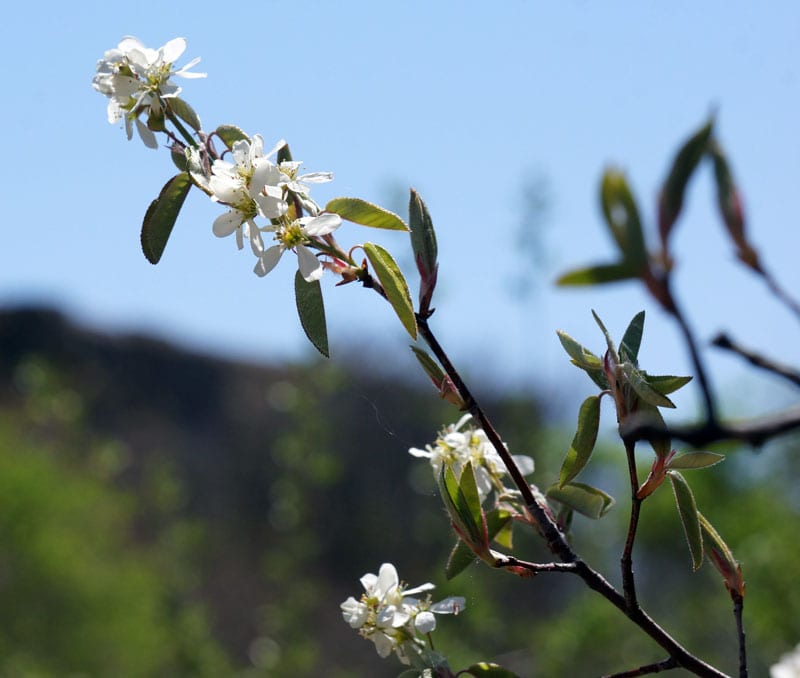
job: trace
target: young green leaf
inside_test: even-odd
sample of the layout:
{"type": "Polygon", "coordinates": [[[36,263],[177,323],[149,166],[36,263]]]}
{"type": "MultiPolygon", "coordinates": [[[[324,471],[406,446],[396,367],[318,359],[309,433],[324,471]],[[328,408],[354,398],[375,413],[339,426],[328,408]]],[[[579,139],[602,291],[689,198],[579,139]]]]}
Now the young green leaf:
{"type": "Polygon", "coordinates": [[[628,262],[624,261],[618,263],[594,265],[573,270],[561,275],[556,281],[557,286],[578,286],[608,283],[638,278],[640,272],[628,262]]]}
{"type": "Polygon", "coordinates": [[[292,156],[289,145],[288,143],[284,143],[278,150],[276,159],[278,164],[285,162],[292,162],[292,156]]]}
{"type": "Polygon", "coordinates": [[[326,212],[335,213],[344,219],[365,226],[382,229],[408,231],[408,227],[398,215],[374,204],[361,199],[341,197],[329,201],[325,207],[326,212]]]}
{"type": "Polygon", "coordinates": [[[572,359],[573,364],[584,370],[594,370],[603,368],[602,360],[562,330],[558,330],[557,335],[563,347],[567,353],[572,359]]]}
{"type": "Polygon", "coordinates": [[[643,372],[642,374],[649,385],[663,395],[677,391],[692,380],[692,376],[680,376],[662,375],[658,376],[654,375],[650,375],[643,372]]]}
{"type": "Polygon", "coordinates": [[[306,282],[298,270],[295,276],[295,290],[296,304],[302,327],[306,335],[313,345],[324,356],[329,358],[329,349],[326,322],[323,299],[319,281],[306,282]]]}
{"type": "Polygon", "coordinates": [[[731,550],[713,526],[702,514],[698,512],[699,521],[705,537],[704,546],[709,559],[722,576],[728,590],[742,598],[745,594],[745,585],[740,565],[734,556],[731,550]]]}
{"type": "Polygon", "coordinates": [[[141,244],[144,255],[150,263],[155,264],[160,260],[181,208],[192,185],[191,179],[188,173],[183,172],[170,179],[164,186],[159,195],[149,206],[144,217],[141,234],[141,244]]]}
{"type": "Polygon", "coordinates": [[[518,675],[494,663],[480,662],[470,666],[462,672],[477,678],[520,678],[518,675]]]}
{"type": "Polygon", "coordinates": [[[421,275],[431,275],[437,268],[438,249],[436,236],[430,215],[425,204],[415,190],[411,188],[409,206],[409,224],[412,247],[421,275]]]}
{"type": "Polygon", "coordinates": [[[638,273],[647,260],[647,255],[641,222],[635,200],[623,173],[615,169],[608,169],[604,174],[601,184],[601,203],[603,214],[611,232],[622,254],[622,260],[638,273]]]}
{"type": "Polygon", "coordinates": [[[223,142],[229,150],[232,149],[233,145],[236,141],[245,140],[249,142],[250,138],[245,132],[238,127],[233,125],[219,125],[215,131],[217,135],[223,142]]]}
{"type": "Polygon", "coordinates": [[[199,118],[193,108],[184,100],[177,97],[166,99],[170,109],[193,129],[196,131],[202,130],[202,126],[199,118]]]}
{"type": "Polygon", "coordinates": [[[635,365],[637,364],[638,356],[642,338],[645,316],[645,312],[641,311],[634,316],[624,334],[619,351],[621,360],[631,362],[635,365]]]}
{"type": "Polygon", "coordinates": [[[488,538],[479,500],[476,507],[474,503],[474,498],[477,494],[477,487],[474,493],[469,491],[465,494],[462,488],[462,483],[468,487],[470,476],[475,483],[471,464],[467,464],[462,471],[461,483],[456,477],[451,467],[447,466],[443,467],[439,477],[439,483],[440,493],[454,527],[460,536],[476,554],[484,544],[488,549],[488,538]]]}
{"type": "Polygon", "coordinates": [[[659,407],[676,408],[670,399],[663,395],[649,384],[643,373],[631,363],[626,362],[622,364],[622,370],[626,377],[628,382],[638,396],[646,402],[659,407]]]}
{"type": "Polygon", "coordinates": [[[676,471],[667,471],[672,485],[678,510],[691,556],[694,570],[698,569],[702,563],[703,555],[703,539],[695,500],[690,487],[682,475],[676,471]]]}
{"type": "Polygon", "coordinates": [[[440,385],[445,378],[445,374],[437,362],[424,350],[415,346],[409,346],[426,373],[435,384],[440,385]]]}
{"type": "Polygon", "coordinates": [[[686,188],[691,177],[706,151],[713,130],[713,120],[709,120],[706,124],[686,141],[677,154],[661,191],[659,199],[659,231],[663,248],[666,252],[669,236],[682,208],[686,188]]]}
{"type": "Polygon", "coordinates": [[[582,483],[569,483],[561,487],[553,485],[546,492],[546,496],[563,504],[589,518],[598,519],[605,515],[615,503],[611,496],[599,489],[582,483]]]}
{"type": "Polygon", "coordinates": [[[577,429],[570,448],[567,453],[561,468],[559,483],[560,488],[577,476],[589,460],[595,445],[598,433],[600,413],[600,396],[591,396],[582,403],[579,413],[577,429]]]}
{"type": "Polygon", "coordinates": [[[451,580],[463,571],[476,560],[476,554],[467,546],[465,542],[459,539],[456,543],[449,556],[445,568],[445,575],[447,580],[451,580]]]}
{"type": "Polygon", "coordinates": [[[386,294],[389,301],[406,330],[415,341],[417,334],[417,326],[410,294],[407,284],[399,268],[389,253],[383,248],[373,243],[365,243],[363,247],[369,261],[386,294]]]}
{"type": "Polygon", "coordinates": [[[667,469],[677,469],[686,470],[707,468],[716,464],[724,460],[724,455],[706,451],[692,451],[674,457],[667,465],[667,469]]]}
{"type": "Polygon", "coordinates": [[[489,539],[494,541],[501,546],[508,549],[512,549],[512,532],[513,522],[511,514],[505,509],[495,508],[485,514],[489,539]]]}

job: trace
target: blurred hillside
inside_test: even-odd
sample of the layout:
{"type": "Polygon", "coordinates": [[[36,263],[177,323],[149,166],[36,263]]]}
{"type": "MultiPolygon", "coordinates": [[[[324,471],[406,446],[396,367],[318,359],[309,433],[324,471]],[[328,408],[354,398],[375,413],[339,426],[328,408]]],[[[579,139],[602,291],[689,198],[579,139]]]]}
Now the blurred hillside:
{"type": "MultiPolygon", "coordinates": [[[[427,465],[409,457],[407,448],[431,442],[440,426],[458,418],[422,380],[410,382],[354,360],[278,366],[245,364],[189,353],[145,336],[108,336],[74,326],[56,311],[18,308],[0,314],[0,676],[394,676],[400,671],[395,661],[383,660],[340,619],[339,602],[360,592],[359,577],[390,560],[411,585],[433,580],[441,597],[451,592],[467,596],[467,612],[442,622],[438,647],[454,658],[453,665],[496,657],[525,676],[596,675],[663,658],[646,640],[635,637],[617,614],[566,577],[524,581],[477,566],[447,585],[442,568],[453,542],[427,465]]],[[[800,639],[799,557],[795,544],[800,522],[794,482],[797,458],[780,449],[768,459],[741,450],[720,469],[691,477],[701,508],[723,532],[743,562],[753,602],[747,620],[755,674],[800,639]]],[[[669,493],[660,491],[646,508],[637,558],[644,597],[681,639],[733,670],[732,621],[722,586],[708,566],[693,576],[669,493]]],[[[485,405],[514,451],[537,457],[536,483],[552,482],[572,433],[545,430],[535,401],[490,399],[485,405]]],[[[601,451],[588,470],[620,503],[602,523],[575,525],[576,544],[614,578],[626,513],[624,493],[617,484],[618,450],[601,451]]],[[[547,559],[537,542],[520,534],[516,544],[526,558],[547,559]]]]}

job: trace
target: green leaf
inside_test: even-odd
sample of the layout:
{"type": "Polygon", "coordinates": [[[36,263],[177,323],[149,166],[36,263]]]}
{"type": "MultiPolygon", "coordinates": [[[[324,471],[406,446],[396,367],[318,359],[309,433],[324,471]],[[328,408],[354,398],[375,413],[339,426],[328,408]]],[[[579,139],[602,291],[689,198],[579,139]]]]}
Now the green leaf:
{"type": "Polygon", "coordinates": [[[629,361],[636,365],[638,360],[638,355],[642,339],[645,316],[645,312],[641,311],[634,316],[624,334],[619,350],[621,360],[625,361],[629,361]]]}
{"type": "Polygon", "coordinates": [[[677,469],[686,470],[707,468],[716,464],[724,460],[725,456],[721,454],[705,451],[692,451],[674,457],[667,465],[667,469],[677,469]]]}
{"type": "Polygon", "coordinates": [[[512,517],[509,511],[500,508],[496,508],[484,514],[486,517],[487,531],[489,539],[494,541],[505,548],[512,549],[512,544],[513,522],[512,517]]]}
{"type": "Polygon", "coordinates": [[[344,219],[362,225],[375,228],[392,230],[409,231],[408,227],[399,216],[374,204],[361,199],[341,197],[329,201],[325,207],[326,212],[336,213],[344,219]]]}
{"type": "Polygon", "coordinates": [[[697,570],[702,563],[703,555],[703,541],[698,513],[694,497],[690,487],[681,474],[676,471],[668,471],[685,535],[693,563],[693,570],[697,570]]]}
{"type": "Polygon", "coordinates": [[[216,130],[217,136],[221,139],[228,149],[232,149],[234,142],[242,140],[250,141],[250,137],[242,130],[238,127],[233,125],[220,125],[216,130]]]}
{"type": "Polygon", "coordinates": [[[581,514],[592,519],[599,519],[608,512],[615,502],[611,496],[599,489],[582,483],[569,483],[561,487],[554,485],[547,489],[546,496],[551,499],[558,501],[581,514]]]}
{"type": "Polygon", "coordinates": [[[561,468],[559,483],[560,488],[577,476],[589,460],[593,451],[597,438],[600,414],[600,396],[591,396],[582,403],[579,413],[577,429],[570,447],[561,468]]]}
{"type": "Polygon", "coordinates": [[[638,396],[646,402],[659,407],[676,408],[670,399],[663,395],[649,384],[644,374],[630,362],[625,362],[621,366],[628,382],[638,396]]]}
{"type": "Polygon", "coordinates": [[[661,239],[665,249],[668,238],[674,224],[682,209],[685,191],[691,177],[707,149],[713,127],[713,120],[709,120],[705,125],[685,142],[674,159],[668,176],[663,186],[659,200],[659,228],[661,239]]]}
{"type": "Polygon", "coordinates": [[[565,332],[558,329],[557,334],[562,345],[568,355],[572,358],[573,364],[585,370],[603,369],[603,364],[601,359],[578,342],[565,332]]]}
{"type": "Polygon", "coordinates": [[[200,131],[202,127],[200,120],[193,108],[188,103],[182,99],[176,97],[167,99],[170,109],[193,129],[196,131],[200,131]]]}
{"type": "Polygon", "coordinates": [[[518,675],[496,664],[487,662],[478,662],[463,671],[477,678],[520,678],[518,675]]]}
{"type": "Polygon", "coordinates": [[[160,260],[181,208],[192,185],[191,179],[188,173],[183,172],[170,179],[164,186],[159,195],[149,206],[144,217],[141,234],[141,244],[144,255],[150,263],[155,264],[160,260]]]}
{"type": "Polygon", "coordinates": [[[613,169],[608,169],[604,174],[601,184],[601,206],[607,224],[622,254],[622,260],[637,273],[647,261],[647,255],[641,223],[636,202],[624,176],[620,171],[613,169]]]}
{"type": "MultiPolygon", "coordinates": [[[[444,466],[439,477],[439,483],[440,493],[451,520],[460,535],[468,544],[473,551],[480,545],[488,541],[485,530],[485,525],[480,517],[476,521],[476,509],[478,514],[482,514],[480,504],[476,507],[470,504],[461,487],[461,483],[457,480],[451,467],[444,466]]],[[[472,482],[475,483],[471,464],[467,463],[462,472],[461,482],[468,482],[464,475],[472,476],[472,482]]]]}
{"type": "Polygon", "coordinates": [[[451,580],[463,571],[476,560],[476,554],[463,541],[459,539],[450,553],[445,569],[445,575],[447,580],[451,580]]]}
{"type": "Polygon", "coordinates": [[[666,375],[656,376],[643,373],[648,384],[661,394],[664,395],[677,391],[692,380],[692,376],[676,376],[666,375]]]}
{"type": "Polygon", "coordinates": [[[430,215],[425,204],[415,190],[411,188],[409,207],[409,224],[412,247],[421,275],[431,275],[437,268],[438,249],[436,236],[430,215]]]}
{"type": "Polygon", "coordinates": [[[615,346],[610,334],[598,314],[592,309],[592,316],[604,335],[608,350],[613,360],[613,364],[618,364],[619,360],[615,346]]]}
{"type": "Polygon", "coordinates": [[[292,162],[292,155],[288,143],[284,143],[277,151],[277,163],[279,164],[283,162],[292,162]]]}
{"type": "Polygon", "coordinates": [[[639,270],[626,261],[609,264],[600,264],[573,270],[561,275],[556,281],[556,285],[567,286],[578,286],[608,283],[638,278],[640,274],[639,270]]]}
{"type": "Polygon", "coordinates": [[[297,308],[301,323],[307,337],[318,351],[325,357],[329,357],[329,349],[323,298],[319,281],[306,282],[298,270],[295,276],[295,294],[297,308]]]}
{"type": "Polygon", "coordinates": [[[445,378],[445,374],[437,362],[424,350],[415,346],[409,346],[414,353],[427,375],[438,385],[442,384],[445,378]]]}
{"type": "Polygon", "coordinates": [[[417,326],[410,294],[407,284],[398,266],[389,253],[381,247],[373,243],[365,243],[363,247],[371,265],[386,294],[389,301],[406,330],[414,340],[417,336],[417,326]]]}

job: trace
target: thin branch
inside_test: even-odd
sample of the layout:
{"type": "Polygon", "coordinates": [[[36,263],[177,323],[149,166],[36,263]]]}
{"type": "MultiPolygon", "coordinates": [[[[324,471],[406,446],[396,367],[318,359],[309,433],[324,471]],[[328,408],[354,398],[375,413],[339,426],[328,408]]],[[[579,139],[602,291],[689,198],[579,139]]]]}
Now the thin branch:
{"type": "Polygon", "coordinates": [[[734,615],[736,620],[738,641],[739,645],[739,678],[748,678],[748,674],[746,650],[746,640],[743,623],[743,597],[734,591],[731,594],[734,604],[734,615]]]}
{"type": "Polygon", "coordinates": [[[583,580],[587,586],[601,595],[617,608],[670,655],[678,665],[703,678],[726,678],[724,674],[695,656],[685,648],[637,605],[631,610],[624,596],[601,575],[578,556],[559,529],[546,506],[540,504],[487,416],[475,399],[436,338],[429,326],[427,317],[417,313],[418,331],[426,342],[457,389],[471,414],[480,424],[494,448],[500,456],[532,515],[536,520],[540,531],[549,549],[565,563],[571,565],[575,574],[583,580]]]}
{"type": "Polygon", "coordinates": [[[657,673],[678,668],[678,666],[674,659],[671,657],[660,662],[646,665],[624,672],[606,675],[602,678],[632,678],[649,674],[657,673]]]}
{"type": "Polygon", "coordinates": [[[800,387],[800,371],[786,365],[780,364],[753,351],[744,347],[733,340],[726,333],[719,333],[710,343],[716,347],[728,350],[741,356],[754,366],[760,368],[784,378],[796,385],[800,387]]]}
{"type": "Polygon", "coordinates": [[[633,568],[632,553],[638,525],[642,500],[637,497],[638,485],[638,477],[635,458],[635,441],[625,438],[624,442],[629,470],[631,490],[631,510],[628,531],[621,559],[621,571],[624,597],[630,610],[635,609],[638,605],[633,568]]]}
{"type": "Polygon", "coordinates": [[[760,273],[772,293],[792,311],[799,320],[800,318],[800,304],[793,298],[780,286],[775,278],[765,269],[761,265],[756,272],[760,273]]]}
{"type": "Polygon", "coordinates": [[[546,563],[534,563],[517,559],[516,557],[503,555],[502,558],[498,557],[495,567],[500,568],[518,568],[530,572],[532,576],[539,573],[546,572],[576,573],[576,563],[560,563],[556,562],[546,563]]]}
{"type": "Polygon", "coordinates": [[[639,440],[646,440],[652,437],[671,437],[697,447],[724,441],[739,441],[757,447],[778,436],[800,428],[800,406],[786,411],[738,423],[720,423],[716,421],[705,421],[695,425],[670,427],[653,424],[652,419],[638,418],[634,415],[620,427],[620,432],[623,437],[639,440]]]}

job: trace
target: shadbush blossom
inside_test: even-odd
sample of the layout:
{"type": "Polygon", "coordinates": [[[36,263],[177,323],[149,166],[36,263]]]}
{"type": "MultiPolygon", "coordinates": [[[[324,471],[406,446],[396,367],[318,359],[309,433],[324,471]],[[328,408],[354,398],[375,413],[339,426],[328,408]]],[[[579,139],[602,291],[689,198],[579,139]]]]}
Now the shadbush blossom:
{"type": "Polygon", "coordinates": [[[176,97],[182,89],[170,80],[171,76],[175,75],[187,78],[207,77],[205,73],[196,73],[188,70],[201,60],[196,58],[178,70],[173,69],[173,63],[185,52],[186,44],[185,38],[175,38],[156,50],[145,47],[140,41],[133,37],[125,37],[116,48],[106,51],[103,58],[98,61],[93,83],[94,88],[109,98],[107,113],[109,122],[113,124],[124,118],[127,137],[132,139],[132,126],[135,122],[141,138],[147,147],[156,148],[157,144],[152,130],[138,118],[144,111],[158,119],[163,116],[162,100],[176,97]]]}
{"type": "Polygon", "coordinates": [[[770,667],[770,678],[800,678],[800,644],[794,650],[786,654],[782,655],[778,663],[770,667]]]}
{"type": "Polygon", "coordinates": [[[373,642],[379,655],[384,658],[394,651],[402,663],[411,664],[410,656],[418,655],[426,645],[420,635],[431,633],[436,627],[435,614],[457,614],[465,608],[464,597],[450,597],[438,603],[431,603],[430,596],[420,600],[412,595],[433,590],[435,585],[428,583],[412,588],[404,588],[400,583],[396,569],[391,563],[383,563],[377,575],[370,573],[364,575],[360,580],[365,591],[359,599],[350,596],[340,606],[345,621],[363,637],[373,642]]]}
{"type": "MultiPolygon", "coordinates": [[[[492,490],[505,491],[502,480],[507,471],[504,463],[482,429],[467,425],[472,419],[471,414],[466,414],[455,424],[449,425],[440,431],[436,441],[431,445],[426,445],[425,449],[410,448],[409,452],[412,456],[429,459],[435,476],[438,478],[444,465],[451,467],[456,477],[460,477],[461,471],[468,462],[472,462],[478,491],[482,502],[492,490]]],[[[531,457],[522,455],[511,455],[523,475],[528,475],[534,471],[534,462],[531,457]]]]}

